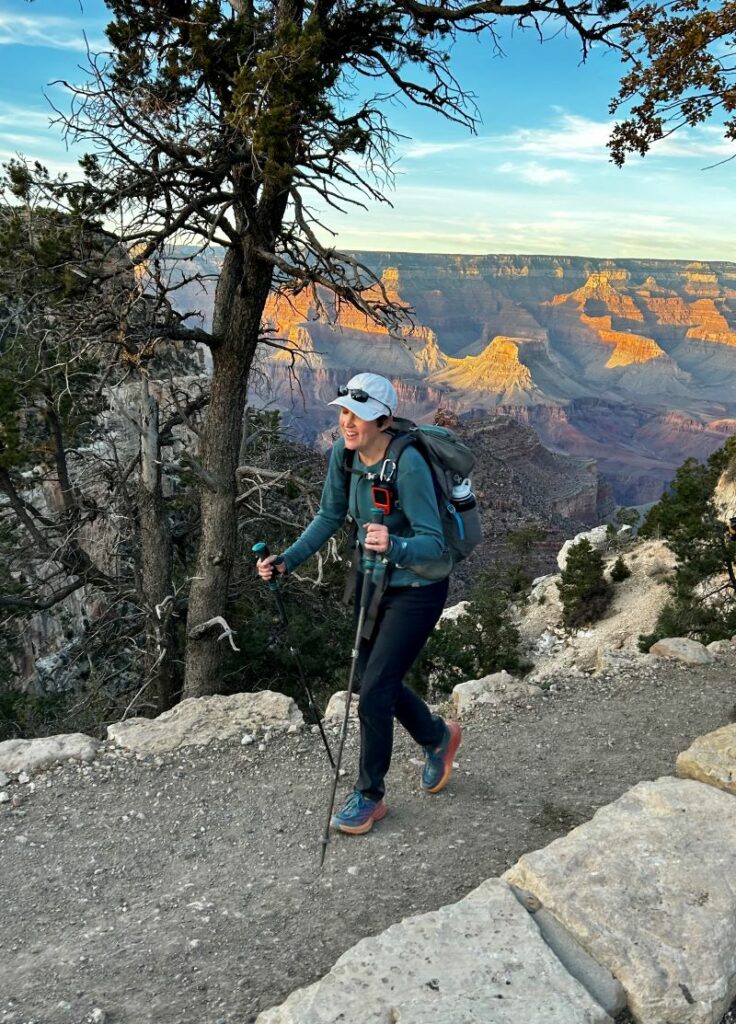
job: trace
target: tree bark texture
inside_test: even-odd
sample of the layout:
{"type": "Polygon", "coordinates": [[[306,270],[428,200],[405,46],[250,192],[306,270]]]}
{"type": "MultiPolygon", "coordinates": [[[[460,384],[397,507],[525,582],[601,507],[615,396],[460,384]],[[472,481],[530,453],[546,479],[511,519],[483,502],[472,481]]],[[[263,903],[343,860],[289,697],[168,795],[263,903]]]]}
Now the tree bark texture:
{"type": "Polygon", "coordinates": [[[215,627],[196,639],[191,637],[191,630],[211,619],[221,616],[227,619],[229,590],[237,546],[236,476],[249,373],[260,335],[261,316],[269,293],[272,275],[271,267],[254,256],[246,258],[233,247],[226,253],[216,292],[213,332],[221,341],[213,352],[213,371],[207,419],[201,442],[200,459],[203,469],[212,479],[215,490],[203,487],[201,491],[201,534],[194,579],[191,584],[188,609],[188,636],[184,698],[220,693],[224,650],[217,638],[220,631],[215,627]]]}
{"type": "Polygon", "coordinates": [[[141,463],[139,505],[141,579],[146,627],[145,678],[153,681],[159,713],[172,706],[176,687],[174,661],[175,646],[173,627],[172,541],[162,491],[161,459],[158,402],[150,393],[146,374],[141,376],[140,409],[141,437],[140,443],[141,463]]]}

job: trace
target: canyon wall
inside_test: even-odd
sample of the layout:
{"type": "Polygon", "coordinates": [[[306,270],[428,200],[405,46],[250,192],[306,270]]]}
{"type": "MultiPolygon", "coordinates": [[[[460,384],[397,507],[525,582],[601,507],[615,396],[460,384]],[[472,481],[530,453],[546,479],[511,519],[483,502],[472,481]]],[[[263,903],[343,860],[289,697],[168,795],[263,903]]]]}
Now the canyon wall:
{"type": "Polygon", "coordinates": [[[281,338],[288,349],[298,351],[299,392],[290,373],[291,353],[268,350],[261,364],[272,389],[267,399],[284,409],[290,425],[302,438],[317,443],[334,422],[334,411],[321,406],[352,373],[369,369],[390,376],[401,390],[404,414],[428,421],[440,405],[462,416],[509,415],[532,427],[546,446],[585,459],[595,459],[620,504],[640,504],[656,500],[685,456],[705,457],[736,429],[736,264],[656,260],[600,260],[571,257],[498,255],[478,256],[363,252],[355,254],[379,274],[388,293],[411,317],[402,330],[391,332],[366,321],[365,317],[321,294],[319,304],[302,293],[296,300],[273,296],[264,313],[265,324],[281,338]]]}

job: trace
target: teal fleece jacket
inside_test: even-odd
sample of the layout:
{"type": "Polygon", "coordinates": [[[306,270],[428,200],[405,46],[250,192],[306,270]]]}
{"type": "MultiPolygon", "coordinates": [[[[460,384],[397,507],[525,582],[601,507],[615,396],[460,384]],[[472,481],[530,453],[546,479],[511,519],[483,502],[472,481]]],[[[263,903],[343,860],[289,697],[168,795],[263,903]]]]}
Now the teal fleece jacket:
{"type": "MultiPolygon", "coordinates": [[[[446,549],[431,472],[423,456],[414,446],[408,446],[399,459],[395,485],[401,507],[384,518],[392,542],[387,556],[393,567],[390,578],[390,586],[424,585],[433,582],[414,573],[410,566],[439,560],[446,549]]],[[[371,495],[371,482],[355,473],[351,473],[349,502],[346,493],[344,462],[344,440],[340,437],[332,449],[318,512],[297,540],[283,554],[287,570],[292,571],[318,550],[342,526],[349,511],[358,525],[358,538],[362,548],[365,535],[364,525],[370,521],[370,512],[373,507],[371,495]]],[[[383,460],[369,466],[363,466],[356,451],[353,466],[370,473],[380,471],[383,460]]]]}

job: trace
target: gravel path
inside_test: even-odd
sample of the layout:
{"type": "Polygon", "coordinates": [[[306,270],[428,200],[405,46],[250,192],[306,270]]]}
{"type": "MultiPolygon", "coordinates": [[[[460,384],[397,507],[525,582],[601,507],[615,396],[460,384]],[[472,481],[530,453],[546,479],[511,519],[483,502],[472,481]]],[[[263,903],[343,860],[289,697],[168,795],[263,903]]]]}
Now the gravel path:
{"type": "MultiPolygon", "coordinates": [[[[0,1023],[5,1024],[149,1024],[250,1024],[259,1011],[283,1000],[293,988],[317,980],[350,945],[404,917],[455,901],[487,877],[500,874],[524,852],[548,844],[640,780],[673,773],[675,756],[697,736],[732,720],[736,695],[733,663],[694,669],[664,665],[640,675],[569,678],[541,698],[493,712],[486,707],[468,721],[451,788],[434,798],[418,792],[418,750],[399,731],[387,795],[390,815],[367,837],[339,837],[330,844],[324,870],[317,870],[329,775],[318,737],[310,733],[270,743],[264,751],[232,743],[142,760],[108,753],[90,767],[66,767],[37,778],[34,786],[11,786],[21,803],[0,805],[0,1023]]],[[[345,751],[350,777],[357,755],[354,735],[345,751]]]]}

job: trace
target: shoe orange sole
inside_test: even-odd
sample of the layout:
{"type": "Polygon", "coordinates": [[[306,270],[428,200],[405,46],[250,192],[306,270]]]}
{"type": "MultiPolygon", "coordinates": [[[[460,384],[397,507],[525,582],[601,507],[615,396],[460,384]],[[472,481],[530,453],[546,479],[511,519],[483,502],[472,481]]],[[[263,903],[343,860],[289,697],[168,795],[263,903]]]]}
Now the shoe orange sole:
{"type": "Polygon", "coordinates": [[[453,769],[453,760],[462,739],[462,731],[460,725],[454,721],[449,721],[447,724],[451,734],[450,741],[446,757],[447,758],[445,771],[439,782],[433,787],[425,790],[426,793],[434,794],[439,792],[446,787],[451,777],[453,769]]]}
{"type": "Polygon", "coordinates": [[[351,826],[340,824],[333,826],[338,830],[347,834],[360,835],[369,832],[372,828],[374,823],[383,819],[387,813],[387,808],[385,804],[381,803],[370,817],[361,825],[355,826],[351,826]]]}

